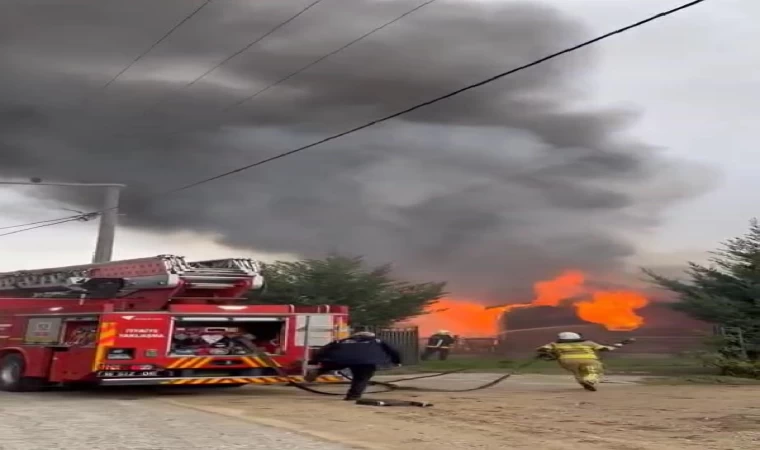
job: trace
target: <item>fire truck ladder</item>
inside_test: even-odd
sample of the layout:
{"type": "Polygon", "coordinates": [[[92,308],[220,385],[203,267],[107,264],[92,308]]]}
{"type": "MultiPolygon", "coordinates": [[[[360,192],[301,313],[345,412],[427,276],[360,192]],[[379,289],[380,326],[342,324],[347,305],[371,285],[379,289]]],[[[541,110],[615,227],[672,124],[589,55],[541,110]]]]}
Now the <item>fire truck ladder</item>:
{"type": "Polygon", "coordinates": [[[238,285],[242,281],[250,281],[252,289],[259,289],[263,287],[260,264],[250,259],[239,258],[188,262],[182,257],[171,255],[161,255],[154,257],[56,268],[0,273],[0,292],[10,291],[43,294],[56,293],[87,292],[89,287],[101,282],[119,283],[118,292],[152,289],[172,288],[184,283],[190,289],[222,289],[238,285]]]}

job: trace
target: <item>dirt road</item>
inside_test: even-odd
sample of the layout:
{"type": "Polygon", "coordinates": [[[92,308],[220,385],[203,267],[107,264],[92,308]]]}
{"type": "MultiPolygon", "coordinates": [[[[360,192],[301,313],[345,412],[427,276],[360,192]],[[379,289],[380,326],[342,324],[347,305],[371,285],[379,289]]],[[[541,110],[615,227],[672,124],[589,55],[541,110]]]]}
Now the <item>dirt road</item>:
{"type": "MultiPolygon", "coordinates": [[[[256,423],[297,430],[360,448],[383,450],[497,449],[596,450],[673,450],[677,449],[726,450],[760,449],[760,386],[657,386],[632,384],[630,379],[613,378],[596,393],[584,392],[565,377],[532,375],[514,377],[501,385],[488,390],[456,394],[400,392],[373,396],[377,398],[411,398],[433,402],[435,407],[428,408],[359,406],[334,398],[305,394],[290,388],[244,388],[220,392],[160,397],[160,401],[236,417],[256,423]]],[[[424,385],[462,389],[474,385],[494,375],[458,375],[447,381],[441,380],[424,385]]]]}

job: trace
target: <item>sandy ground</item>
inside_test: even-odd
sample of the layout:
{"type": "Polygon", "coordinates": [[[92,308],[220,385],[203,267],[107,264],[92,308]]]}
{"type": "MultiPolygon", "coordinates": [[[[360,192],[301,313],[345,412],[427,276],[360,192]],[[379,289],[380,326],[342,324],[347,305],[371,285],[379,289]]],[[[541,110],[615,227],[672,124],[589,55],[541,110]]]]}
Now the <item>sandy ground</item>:
{"type": "MultiPolygon", "coordinates": [[[[292,388],[272,387],[250,387],[212,392],[177,392],[149,399],[234,417],[255,423],[284,428],[360,448],[382,450],[502,449],[591,450],[671,450],[676,449],[739,450],[760,448],[760,386],[657,386],[636,384],[631,378],[611,377],[596,394],[582,390],[566,377],[543,375],[518,375],[493,388],[469,393],[442,393],[400,392],[367,396],[382,399],[403,398],[433,402],[431,408],[361,406],[342,401],[339,397],[324,397],[300,392],[292,388]]],[[[430,387],[460,389],[477,385],[496,376],[481,374],[461,374],[424,382],[408,382],[430,387]]]]}

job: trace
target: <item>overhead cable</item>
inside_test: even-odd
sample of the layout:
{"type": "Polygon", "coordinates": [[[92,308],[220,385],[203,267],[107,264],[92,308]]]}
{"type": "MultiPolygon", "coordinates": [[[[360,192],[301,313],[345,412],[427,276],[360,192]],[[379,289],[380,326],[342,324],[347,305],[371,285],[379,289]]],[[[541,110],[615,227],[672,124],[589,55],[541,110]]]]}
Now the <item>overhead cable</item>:
{"type": "MultiPolygon", "coordinates": [[[[316,6],[324,0],[315,0],[285,20],[279,23],[265,33],[255,39],[236,51],[195,78],[173,92],[179,92],[194,85],[233,59],[247,51],[306,12],[310,9],[316,6]]],[[[150,112],[161,104],[166,100],[172,96],[169,94],[148,108],[144,113],[150,112]]]]}
{"type": "MultiPolygon", "coordinates": [[[[35,223],[38,223],[38,225],[26,227],[21,229],[0,234],[0,237],[12,235],[20,233],[37,229],[49,227],[71,222],[78,221],[85,221],[84,217],[90,214],[79,216],[74,216],[67,218],[62,218],[58,220],[54,220],[42,222],[35,222],[26,225],[31,225],[35,223]]],[[[97,213],[90,213],[93,214],[97,213]]]]}

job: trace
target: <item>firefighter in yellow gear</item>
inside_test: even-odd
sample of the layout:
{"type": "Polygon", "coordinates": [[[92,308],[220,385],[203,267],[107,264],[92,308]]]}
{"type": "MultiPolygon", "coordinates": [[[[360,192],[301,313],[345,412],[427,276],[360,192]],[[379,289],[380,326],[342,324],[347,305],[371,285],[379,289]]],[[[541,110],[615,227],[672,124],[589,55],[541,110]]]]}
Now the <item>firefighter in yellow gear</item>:
{"type": "Polygon", "coordinates": [[[599,359],[598,352],[614,350],[623,346],[623,344],[615,344],[611,346],[603,345],[584,339],[580,334],[571,332],[563,332],[558,334],[558,340],[538,348],[539,356],[545,359],[557,360],[560,366],[574,375],[578,383],[585,389],[589,391],[596,391],[603,375],[603,365],[599,359]]]}

